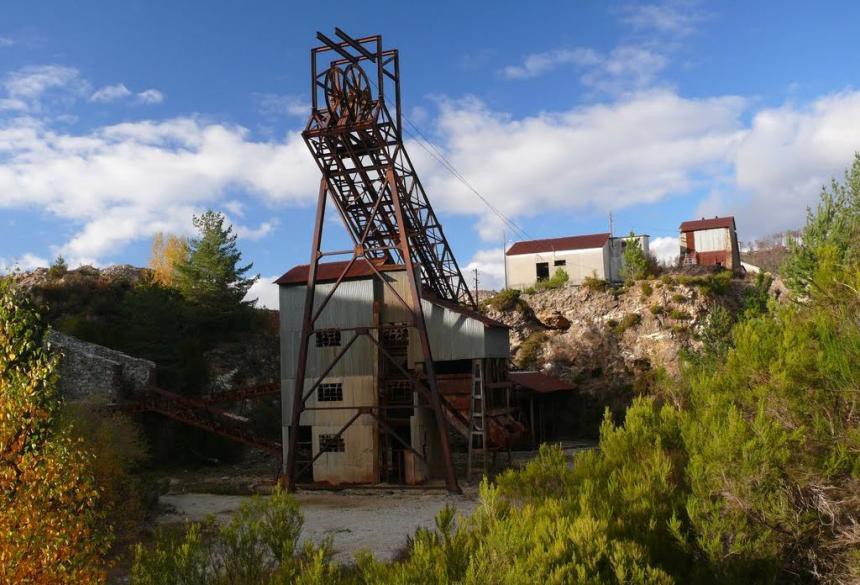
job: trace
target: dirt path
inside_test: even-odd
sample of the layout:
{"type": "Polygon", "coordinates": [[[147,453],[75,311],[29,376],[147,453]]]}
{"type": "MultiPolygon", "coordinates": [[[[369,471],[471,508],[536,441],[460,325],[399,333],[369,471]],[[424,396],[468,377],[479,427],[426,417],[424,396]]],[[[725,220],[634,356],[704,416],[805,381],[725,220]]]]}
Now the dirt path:
{"type": "MultiPolygon", "coordinates": [[[[433,528],[435,515],[448,503],[464,514],[470,514],[478,503],[474,488],[460,496],[450,496],[443,491],[405,490],[372,491],[368,490],[348,490],[341,492],[301,492],[295,495],[305,519],[303,537],[318,542],[328,536],[332,536],[335,552],[335,559],[341,562],[351,562],[356,551],[369,549],[378,559],[391,560],[405,545],[407,537],[420,527],[433,528]]],[[[160,503],[171,510],[158,518],[158,524],[168,524],[187,520],[198,521],[213,513],[219,522],[228,521],[232,515],[248,497],[194,493],[161,495],[160,503]]]]}

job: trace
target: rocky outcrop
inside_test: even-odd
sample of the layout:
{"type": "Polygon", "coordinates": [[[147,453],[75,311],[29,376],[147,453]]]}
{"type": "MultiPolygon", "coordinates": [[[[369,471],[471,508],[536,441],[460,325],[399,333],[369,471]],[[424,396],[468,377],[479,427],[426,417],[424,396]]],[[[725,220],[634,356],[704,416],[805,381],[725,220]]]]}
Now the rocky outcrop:
{"type": "Polygon", "coordinates": [[[53,330],[48,333],[48,343],[61,354],[58,384],[59,391],[66,399],[73,400],[88,398],[94,398],[101,401],[114,402],[129,398],[145,390],[155,382],[156,364],[150,361],[133,357],[106,347],[86,342],[53,330]]]}
{"type": "Polygon", "coordinates": [[[547,340],[542,344],[537,360],[541,370],[576,383],[580,389],[598,392],[615,387],[633,388],[640,378],[659,367],[673,377],[679,374],[679,353],[686,348],[696,349],[700,343],[696,338],[713,303],[718,302],[735,311],[740,303],[740,290],[749,285],[743,281],[733,281],[726,293],[717,299],[708,298],[698,286],[681,284],[668,279],[643,281],[621,289],[590,289],[586,287],[570,286],[521,295],[520,301],[503,311],[487,306],[488,315],[511,326],[511,344],[515,359],[522,342],[536,331],[543,331],[547,340]]]}

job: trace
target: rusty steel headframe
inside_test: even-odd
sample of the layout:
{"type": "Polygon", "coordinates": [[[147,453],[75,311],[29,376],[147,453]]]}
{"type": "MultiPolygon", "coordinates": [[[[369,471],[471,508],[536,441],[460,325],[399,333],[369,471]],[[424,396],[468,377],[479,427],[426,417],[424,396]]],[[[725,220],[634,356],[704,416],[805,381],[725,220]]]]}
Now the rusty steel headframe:
{"type": "MultiPolygon", "coordinates": [[[[421,300],[423,295],[432,295],[453,302],[475,306],[474,300],[403,144],[398,50],[383,49],[381,35],[353,38],[336,27],[337,42],[318,32],[321,45],[311,50],[311,79],[312,113],[302,136],[322,173],[315,222],[304,309],[303,330],[300,338],[285,472],[288,489],[295,490],[299,422],[307,400],[359,337],[367,337],[377,347],[381,362],[393,366],[399,381],[407,383],[427,401],[412,408],[430,408],[435,416],[448,491],[458,492],[443,407],[450,417],[452,409],[439,393],[421,300]],[[405,325],[377,322],[373,327],[341,329],[352,337],[309,389],[305,389],[308,349],[318,318],[354,264],[363,260],[399,302],[407,309],[423,354],[423,372],[406,371],[380,342],[385,329],[405,325]],[[355,245],[353,249],[324,252],[321,247],[326,205],[329,195],[355,245]],[[315,304],[318,265],[321,257],[337,255],[353,256],[326,295],[315,304]],[[405,300],[376,268],[380,263],[403,265],[409,282],[409,296],[405,300]],[[386,104],[386,95],[393,96],[395,108],[393,117],[386,104]]],[[[377,404],[352,407],[315,406],[314,410],[355,409],[355,413],[337,434],[338,439],[361,415],[371,416],[377,421],[377,429],[426,462],[426,456],[405,443],[386,422],[386,406],[377,393],[377,404]]],[[[376,392],[383,387],[382,368],[377,368],[376,392]]],[[[304,468],[308,469],[322,453],[322,449],[304,468]]]]}

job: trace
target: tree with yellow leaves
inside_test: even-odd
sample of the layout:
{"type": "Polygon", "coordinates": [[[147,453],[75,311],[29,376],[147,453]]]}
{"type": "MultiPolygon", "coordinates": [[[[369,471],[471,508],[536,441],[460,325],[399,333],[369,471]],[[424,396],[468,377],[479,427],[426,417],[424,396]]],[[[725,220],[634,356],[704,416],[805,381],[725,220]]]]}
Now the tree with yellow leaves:
{"type": "Polygon", "coordinates": [[[91,458],[78,442],[58,427],[56,416],[60,401],[55,388],[57,358],[44,345],[45,325],[29,301],[6,281],[0,280],[0,583],[92,583],[104,581],[103,558],[109,540],[98,508],[99,494],[90,471],[91,458]]]}
{"type": "Polygon", "coordinates": [[[159,232],[153,238],[151,257],[148,265],[153,272],[153,282],[166,287],[173,287],[175,283],[175,267],[187,260],[189,253],[189,246],[187,240],[176,235],[159,232]]]}

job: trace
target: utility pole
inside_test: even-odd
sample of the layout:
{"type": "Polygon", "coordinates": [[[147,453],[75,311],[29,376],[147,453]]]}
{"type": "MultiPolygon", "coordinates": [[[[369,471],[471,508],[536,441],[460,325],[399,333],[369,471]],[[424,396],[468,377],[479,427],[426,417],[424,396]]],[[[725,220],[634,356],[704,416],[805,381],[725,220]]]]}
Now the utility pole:
{"type": "Polygon", "coordinates": [[[609,231],[610,237],[613,237],[614,233],[613,232],[613,215],[611,210],[609,213],[609,231]]]}
{"type": "Polygon", "coordinates": [[[504,288],[507,289],[508,287],[508,277],[507,262],[506,249],[507,245],[506,232],[507,231],[503,230],[503,244],[502,251],[504,271],[504,288]]]}
{"type": "Polygon", "coordinates": [[[474,270],[475,276],[475,299],[478,304],[480,304],[479,291],[478,287],[479,285],[478,270],[477,266],[474,270]]]}

